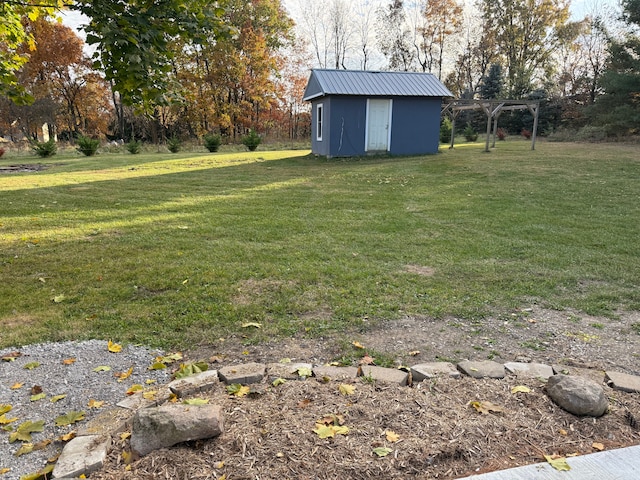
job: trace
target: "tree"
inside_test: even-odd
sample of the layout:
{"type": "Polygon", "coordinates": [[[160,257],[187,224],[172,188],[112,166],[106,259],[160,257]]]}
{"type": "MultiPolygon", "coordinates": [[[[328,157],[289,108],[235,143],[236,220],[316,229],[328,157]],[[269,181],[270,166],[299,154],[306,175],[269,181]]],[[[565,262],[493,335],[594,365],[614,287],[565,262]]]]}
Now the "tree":
{"type": "Polygon", "coordinates": [[[640,122],[640,36],[637,32],[640,25],[640,0],[622,0],[623,18],[628,27],[626,35],[620,39],[611,39],[609,49],[609,61],[600,82],[605,94],[597,99],[590,112],[591,117],[593,122],[605,126],[609,135],[624,135],[632,133],[638,133],[640,122]]]}
{"type": "Polygon", "coordinates": [[[533,89],[536,80],[548,77],[553,67],[553,55],[562,39],[559,35],[559,29],[567,23],[569,18],[569,8],[567,0],[480,0],[479,5],[487,33],[493,37],[497,55],[502,59],[506,71],[507,87],[510,96],[520,98],[533,89]]]}
{"type": "Polygon", "coordinates": [[[402,0],[394,0],[385,8],[380,7],[377,11],[379,25],[378,32],[376,39],[380,50],[387,59],[389,69],[409,71],[413,68],[414,54],[411,42],[411,34],[406,24],[406,17],[402,0]]]}
{"type": "Polygon", "coordinates": [[[493,63],[490,67],[488,75],[483,78],[480,87],[480,97],[483,99],[491,99],[498,98],[501,94],[503,87],[502,68],[500,64],[493,63]]]}

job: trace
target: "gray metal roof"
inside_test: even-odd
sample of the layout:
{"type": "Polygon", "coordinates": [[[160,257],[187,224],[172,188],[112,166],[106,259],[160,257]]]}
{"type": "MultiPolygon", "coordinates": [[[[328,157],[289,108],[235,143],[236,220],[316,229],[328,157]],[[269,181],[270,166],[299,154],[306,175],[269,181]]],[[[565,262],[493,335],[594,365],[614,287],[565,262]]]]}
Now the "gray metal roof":
{"type": "Polygon", "coordinates": [[[351,95],[374,96],[409,96],[432,97],[452,97],[453,95],[434,74],[413,72],[392,72],[313,69],[303,97],[305,101],[325,95],[351,95]]]}

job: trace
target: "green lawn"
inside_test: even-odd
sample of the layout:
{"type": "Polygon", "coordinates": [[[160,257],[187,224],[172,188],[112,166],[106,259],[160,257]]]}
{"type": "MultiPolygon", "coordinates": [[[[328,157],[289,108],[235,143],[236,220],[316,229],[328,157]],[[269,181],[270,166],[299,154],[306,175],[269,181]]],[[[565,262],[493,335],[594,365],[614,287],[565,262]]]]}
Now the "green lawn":
{"type": "MultiPolygon", "coordinates": [[[[479,319],[537,302],[552,308],[576,308],[587,313],[613,316],[618,309],[640,310],[640,159],[637,146],[541,143],[534,153],[524,141],[507,141],[487,155],[479,142],[427,157],[340,159],[313,158],[306,150],[223,154],[179,154],[107,155],[85,158],[66,153],[47,160],[53,167],[40,173],[0,175],[0,347],[49,340],[107,338],[170,348],[184,348],[236,333],[247,335],[247,343],[279,335],[317,335],[377,321],[414,313],[479,319]],[[244,322],[259,322],[262,329],[242,329],[244,322]]],[[[40,162],[36,157],[5,158],[0,164],[40,162]]]]}

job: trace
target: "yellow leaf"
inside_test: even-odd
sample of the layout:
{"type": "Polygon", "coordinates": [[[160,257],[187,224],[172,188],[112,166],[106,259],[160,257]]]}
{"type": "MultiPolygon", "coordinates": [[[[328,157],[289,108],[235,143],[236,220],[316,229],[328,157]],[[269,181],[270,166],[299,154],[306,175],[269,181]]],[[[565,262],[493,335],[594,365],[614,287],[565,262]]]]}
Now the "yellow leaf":
{"type": "Polygon", "coordinates": [[[306,367],[301,367],[296,370],[296,372],[299,376],[304,378],[311,377],[313,374],[311,369],[306,367]]]}
{"type": "Polygon", "coordinates": [[[31,453],[34,449],[34,445],[31,443],[23,443],[21,447],[16,451],[15,456],[19,457],[25,454],[31,453]]]}
{"type": "Polygon", "coordinates": [[[64,426],[71,425],[77,422],[85,419],[85,412],[79,411],[72,411],[60,416],[55,419],[55,426],[64,426]]]}
{"type": "Polygon", "coordinates": [[[12,410],[13,407],[11,405],[5,404],[0,404],[0,414],[4,414],[7,413],[12,410]]]}
{"type": "Polygon", "coordinates": [[[511,393],[513,394],[520,393],[529,393],[531,392],[530,388],[520,385],[522,386],[516,386],[511,389],[511,393]]]}
{"type": "Polygon", "coordinates": [[[598,442],[594,442],[592,445],[592,448],[599,451],[603,451],[605,448],[604,444],[598,442]]]}
{"type": "Polygon", "coordinates": [[[105,401],[98,401],[94,399],[90,399],[88,402],[88,406],[89,408],[98,409],[102,407],[104,405],[105,401]]]}
{"type": "Polygon", "coordinates": [[[87,478],[85,474],[82,474],[77,478],[81,479],[85,479],[87,478]]]}
{"type": "Polygon", "coordinates": [[[40,363],[38,362],[32,362],[25,364],[23,368],[28,370],[32,370],[40,366],[40,363]]]}
{"type": "Polygon", "coordinates": [[[416,356],[420,354],[420,351],[416,350],[414,351],[409,352],[409,355],[412,356],[416,356]]]}
{"type": "Polygon", "coordinates": [[[47,396],[46,395],[45,393],[42,393],[38,394],[30,396],[30,400],[31,402],[35,402],[43,399],[47,396]]]}
{"type": "Polygon", "coordinates": [[[365,348],[361,343],[357,341],[353,341],[352,344],[355,347],[359,349],[363,349],[365,348]]]}
{"type": "Polygon", "coordinates": [[[335,432],[332,427],[319,424],[316,424],[316,428],[312,431],[317,434],[319,438],[323,439],[327,438],[331,438],[335,436],[335,432]]]}
{"type": "Polygon", "coordinates": [[[220,461],[218,462],[214,465],[216,469],[222,469],[224,466],[224,461],[220,461]]]}
{"type": "Polygon", "coordinates": [[[38,432],[42,432],[44,428],[44,420],[40,420],[35,422],[27,421],[21,424],[17,427],[16,431],[9,435],[9,443],[12,443],[18,440],[24,442],[31,442],[31,433],[38,432]]]}
{"type": "Polygon", "coordinates": [[[568,433],[565,429],[561,429],[560,428],[559,433],[564,436],[568,435],[568,433]]]}
{"type": "Polygon", "coordinates": [[[350,431],[348,427],[346,426],[335,426],[335,425],[331,427],[335,432],[336,434],[347,435],[349,432],[350,431]]]}
{"type": "Polygon", "coordinates": [[[128,465],[132,463],[133,457],[131,452],[123,451],[122,454],[122,458],[125,465],[128,465]]]}
{"type": "Polygon", "coordinates": [[[111,367],[107,366],[99,366],[93,369],[94,372],[103,372],[110,371],[111,369],[111,367]]]}
{"type": "Polygon", "coordinates": [[[10,387],[11,390],[15,390],[19,389],[23,387],[24,383],[16,383],[10,387]]]}
{"type": "Polygon", "coordinates": [[[400,437],[399,436],[399,435],[392,431],[388,430],[386,432],[386,440],[392,443],[398,442],[400,437]]]}
{"type": "Polygon", "coordinates": [[[4,468],[0,469],[0,475],[4,475],[9,472],[10,472],[11,469],[9,468],[4,468]]]}
{"type": "Polygon", "coordinates": [[[115,374],[114,376],[119,379],[116,381],[121,382],[130,377],[130,376],[133,372],[133,366],[126,372],[120,372],[115,374]]]}
{"type": "Polygon", "coordinates": [[[66,297],[65,296],[64,294],[60,294],[62,295],[58,295],[52,298],[52,301],[55,303],[60,303],[64,301],[66,297]]]}
{"type": "Polygon", "coordinates": [[[67,395],[65,394],[60,394],[62,395],[57,395],[50,398],[50,402],[53,403],[55,403],[65,398],[66,398],[67,395]]]}
{"type": "Polygon", "coordinates": [[[561,471],[569,471],[570,467],[567,462],[565,457],[552,456],[548,455],[544,455],[545,460],[555,469],[561,471]]]}
{"type": "Polygon", "coordinates": [[[250,393],[250,387],[245,385],[244,386],[239,384],[232,384],[228,386],[227,387],[227,391],[228,393],[237,397],[243,397],[250,393]]]}
{"type": "Polygon", "coordinates": [[[120,439],[124,441],[125,440],[131,437],[131,432],[124,432],[120,434],[120,439]]]}
{"type": "Polygon", "coordinates": [[[285,383],[286,383],[286,380],[282,378],[276,378],[272,383],[273,386],[276,387],[285,383]]]}
{"type": "Polygon", "coordinates": [[[63,365],[70,365],[76,362],[76,358],[67,358],[69,359],[65,359],[62,361],[63,365]]]}
{"type": "Polygon", "coordinates": [[[148,385],[151,385],[157,382],[155,379],[148,379],[144,382],[148,385]]]}
{"type": "Polygon", "coordinates": [[[147,370],[157,370],[166,369],[167,367],[164,363],[160,362],[156,362],[147,368],[149,369],[147,370]]]}
{"type": "Polygon", "coordinates": [[[108,351],[113,353],[117,353],[121,352],[122,348],[122,346],[118,344],[114,343],[110,340],[108,342],[108,351]]]}
{"type": "Polygon", "coordinates": [[[6,425],[10,423],[14,422],[18,420],[18,417],[12,418],[8,418],[7,419],[6,414],[2,414],[1,416],[0,414],[0,425],[6,425]]]}
{"type": "Polygon", "coordinates": [[[354,385],[344,384],[340,384],[339,389],[340,393],[345,396],[352,395],[354,394],[356,388],[354,385]]]}
{"type": "Polygon", "coordinates": [[[490,402],[486,401],[473,401],[469,404],[481,414],[488,414],[492,412],[498,413],[503,411],[502,407],[495,405],[490,402]]]}
{"type": "Polygon", "coordinates": [[[138,384],[135,384],[131,386],[126,392],[127,395],[132,395],[136,393],[137,392],[144,390],[144,388],[142,385],[138,384]]]}
{"type": "Polygon", "coordinates": [[[67,442],[71,440],[76,437],[77,433],[75,430],[61,436],[59,439],[64,442],[67,442]]]}
{"type": "Polygon", "coordinates": [[[242,328],[249,328],[251,327],[259,329],[262,327],[262,324],[255,322],[247,322],[242,324],[242,328]]]}
{"type": "Polygon", "coordinates": [[[290,363],[293,361],[289,358],[283,358],[279,360],[279,363],[285,364],[290,363]]]}
{"type": "Polygon", "coordinates": [[[157,391],[147,391],[143,392],[143,398],[149,400],[155,400],[155,397],[157,393],[157,391]]]}

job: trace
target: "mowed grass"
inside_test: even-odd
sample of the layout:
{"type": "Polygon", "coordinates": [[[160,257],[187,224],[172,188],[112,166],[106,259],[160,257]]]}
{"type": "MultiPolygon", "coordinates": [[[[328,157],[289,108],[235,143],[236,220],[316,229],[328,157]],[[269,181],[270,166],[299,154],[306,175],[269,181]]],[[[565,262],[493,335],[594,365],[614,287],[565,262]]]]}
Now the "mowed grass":
{"type": "MultiPolygon", "coordinates": [[[[59,155],[48,161],[52,168],[38,173],[0,175],[0,347],[43,341],[100,338],[170,348],[186,348],[236,334],[248,342],[290,335],[314,336],[362,328],[406,314],[425,314],[440,318],[451,316],[477,320],[536,303],[553,308],[570,308],[611,317],[620,309],[640,310],[640,157],[635,146],[540,143],[534,153],[524,141],[507,141],[487,155],[479,144],[461,145],[432,156],[393,158],[337,159],[314,158],[306,150],[223,154],[156,154],[85,157],[59,155]],[[260,329],[241,325],[252,322],[262,324],[260,329]]],[[[12,164],[12,158],[2,158],[0,165],[12,164]]],[[[20,157],[19,163],[42,161],[20,157]]]]}

